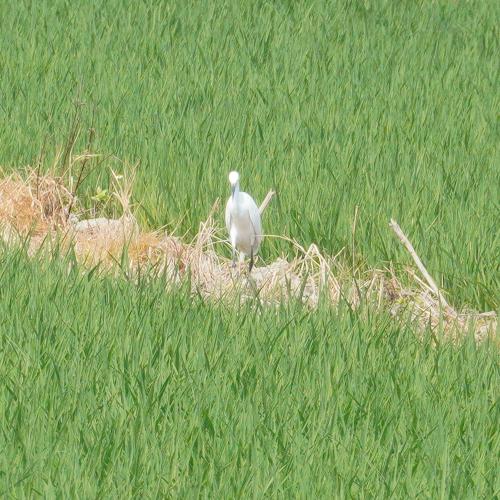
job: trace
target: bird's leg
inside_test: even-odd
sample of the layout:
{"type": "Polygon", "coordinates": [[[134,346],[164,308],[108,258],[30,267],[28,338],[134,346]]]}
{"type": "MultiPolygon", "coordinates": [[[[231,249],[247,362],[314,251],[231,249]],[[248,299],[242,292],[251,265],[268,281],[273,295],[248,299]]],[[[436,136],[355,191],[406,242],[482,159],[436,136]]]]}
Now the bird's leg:
{"type": "Polygon", "coordinates": [[[232,268],[234,269],[236,266],[236,251],[234,247],[233,246],[232,253],[232,268]]]}
{"type": "Polygon", "coordinates": [[[250,258],[249,269],[249,273],[250,273],[253,267],[254,263],[254,259],[253,248],[251,248],[250,258]]]}

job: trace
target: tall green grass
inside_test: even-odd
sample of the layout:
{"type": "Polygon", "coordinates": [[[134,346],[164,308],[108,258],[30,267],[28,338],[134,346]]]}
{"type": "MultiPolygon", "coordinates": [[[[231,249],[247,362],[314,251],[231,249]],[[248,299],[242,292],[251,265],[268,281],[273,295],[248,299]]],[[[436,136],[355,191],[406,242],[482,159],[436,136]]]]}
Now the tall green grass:
{"type": "MultiPolygon", "coordinates": [[[[86,148],[86,128],[96,128],[94,150],[108,156],[102,166],[125,168],[115,157],[140,163],[134,195],[141,223],[156,227],[166,223],[193,234],[217,197],[227,196],[227,171],[238,168],[244,188],[261,200],[270,187],[279,192],[264,217],[265,232],[290,236],[333,253],[346,246],[346,257],[362,265],[381,266],[390,259],[397,265],[408,259],[386,227],[390,216],[397,218],[431,272],[452,295],[451,303],[498,309],[498,55],[498,1],[247,1],[87,1],[0,1],[0,163],[8,169],[36,163],[42,150],[47,165],[78,119],[82,131],[74,151],[86,148]],[[351,231],[356,210],[358,214],[354,239],[351,231]]],[[[70,259],[27,258],[21,250],[0,250],[0,497],[178,497],[495,498],[500,492],[497,465],[500,449],[498,348],[487,343],[477,348],[469,338],[457,348],[428,333],[419,341],[411,329],[379,313],[322,307],[313,313],[294,303],[271,311],[202,302],[182,288],[166,294],[162,278],[135,283],[76,269],[70,259]]],[[[91,193],[110,182],[102,168],[86,179],[82,190],[91,193]]],[[[266,262],[290,248],[268,237],[261,252],[266,262]]]]}
{"type": "Polygon", "coordinates": [[[133,283],[79,272],[68,260],[30,260],[18,251],[2,252],[0,262],[0,349],[0,496],[14,498],[28,497],[143,498],[161,497],[248,498],[278,497],[367,498],[494,498],[499,493],[498,456],[500,451],[498,394],[499,380],[497,348],[486,344],[478,348],[469,340],[459,347],[443,344],[434,349],[429,341],[419,342],[410,330],[383,316],[352,315],[347,307],[335,314],[327,308],[312,313],[294,304],[258,314],[250,306],[239,309],[209,305],[181,291],[165,294],[163,281],[133,283]]]}
{"type": "MultiPolygon", "coordinates": [[[[12,167],[35,162],[41,149],[50,152],[65,140],[78,101],[86,103],[81,112],[82,128],[96,127],[95,150],[140,164],[135,196],[143,223],[180,225],[178,230],[194,232],[216,198],[227,196],[227,171],[240,170],[243,186],[260,200],[271,187],[280,193],[266,215],[265,232],[290,236],[334,253],[345,246],[352,251],[351,232],[355,210],[360,207],[354,248],[370,266],[407,259],[386,226],[391,215],[406,229],[430,270],[458,303],[482,309],[498,307],[498,140],[498,37],[499,3],[493,0],[463,2],[437,1],[266,1],[134,2],[118,1],[74,2],[41,0],[0,3],[0,163],[12,167]]],[[[268,238],[262,253],[267,260],[290,248],[268,238]]],[[[108,180],[93,177],[83,186],[91,191],[108,180]]],[[[85,148],[86,139],[83,133],[76,147],[85,148]]]]}

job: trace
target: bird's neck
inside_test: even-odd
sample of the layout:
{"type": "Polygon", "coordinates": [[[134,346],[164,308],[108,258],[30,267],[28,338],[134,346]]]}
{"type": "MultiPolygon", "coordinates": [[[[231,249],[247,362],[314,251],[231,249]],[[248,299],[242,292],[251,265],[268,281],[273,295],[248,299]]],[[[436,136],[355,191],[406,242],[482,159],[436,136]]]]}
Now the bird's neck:
{"type": "Polygon", "coordinates": [[[233,202],[237,202],[239,196],[240,190],[239,184],[238,182],[235,186],[232,196],[233,200],[233,202]]]}

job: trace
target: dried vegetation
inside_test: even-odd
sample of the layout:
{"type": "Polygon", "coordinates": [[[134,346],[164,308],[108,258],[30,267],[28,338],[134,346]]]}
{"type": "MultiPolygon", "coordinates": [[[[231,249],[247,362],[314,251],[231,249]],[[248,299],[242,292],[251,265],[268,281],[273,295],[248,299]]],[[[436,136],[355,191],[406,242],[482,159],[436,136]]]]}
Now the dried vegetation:
{"type": "MultiPolygon", "coordinates": [[[[237,296],[240,300],[253,299],[260,306],[274,306],[285,300],[299,300],[314,309],[323,299],[334,305],[345,300],[353,310],[364,304],[370,309],[385,310],[393,316],[413,320],[420,330],[442,328],[452,339],[459,339],[467,332],[473,332],[478,342],[497,332],[497,317],[495,312],[480,313],[468,310],[458,311],[449,305],[421,262],[411,244],[395,221],[391,221],[391,226],[412,257],[422,277],[410,266],[397,276],[393,269],[354,270],[343,261],[340,253],[334,257],[322,254],[315,244],[305,248],[293,241],[297,254],[291,261],[281,257],[267,265],[257,265],[249,276],[245,269],[233,270],[228,259],[215,250],[216,246],[224,244],[223,233],[216,222],[218,203],[214,205],[206,220],[200,224],[196,237],[190,243],[160,230],[154,232],[142,230],[133,215],[129,203],[132,183],[114,176],[116,189],[113,195],[121,202],[122,216],[114,220],[102,217],[85,219],[74,192],[60,176],[40,175],[36,170],[29,170],[26,175],[14,174],[0,178],[0,215],[1,237],[8,244],[26,243],[30,254],[56,246],[64,251],[73,251],[79,263],[86,267],[99,266],[108,272],[125,271],[130,278],[144,272],[165,276],[168,286],[176,286],[189,276],[192,292],[211,300],[223,300],[237,296]]],[[[273,196],[271,192],[261,206],[262,212],[273,196]]]]}

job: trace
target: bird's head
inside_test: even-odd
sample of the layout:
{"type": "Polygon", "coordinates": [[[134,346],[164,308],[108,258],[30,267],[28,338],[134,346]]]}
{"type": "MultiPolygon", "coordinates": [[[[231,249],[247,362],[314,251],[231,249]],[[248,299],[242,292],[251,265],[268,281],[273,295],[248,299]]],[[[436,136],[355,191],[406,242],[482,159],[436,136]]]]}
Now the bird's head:
{"type": "Polygon", "coordinates": [[[239,173],[235,171],[233,171],[229,173],[229,183],[230,181],[232,195],[234,196],[235,191],[239,183],[239,173]]]}

